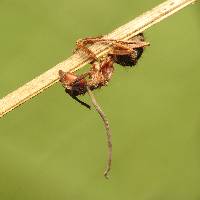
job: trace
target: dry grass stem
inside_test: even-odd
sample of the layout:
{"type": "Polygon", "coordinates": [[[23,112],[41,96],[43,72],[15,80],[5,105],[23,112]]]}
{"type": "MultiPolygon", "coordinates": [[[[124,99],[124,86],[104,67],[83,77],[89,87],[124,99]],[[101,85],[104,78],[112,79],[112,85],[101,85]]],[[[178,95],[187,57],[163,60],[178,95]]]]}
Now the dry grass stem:
{"type": "MultiPolygon", "coordinates": [[[[62,70],[66,72],[71,70],[72,71],[77,70],[87,64],[91,61],[88,57],[89,56],[84,54],[77,52],[66,60],[58,64],[52,68],[24,85],[16,90],[12,92],[0,100],[0,117],[4,116],[7,113],[25,102],[43,91],[57,82],[59,78],[58,71],[62,70]]],[[[105,38],[121,40],[126,40],[131,38],[139,33],[143,32],[143,31],[164,19],[172,15],[180,10],[185,7],[199,0],[168,0],[126,24],[120,27],[104,37],[105,38]]],[[[107,53],[109,49],[109,45],[100,45],[94,44],[90,48],[98,57],[103,55],[107,53]]]]}

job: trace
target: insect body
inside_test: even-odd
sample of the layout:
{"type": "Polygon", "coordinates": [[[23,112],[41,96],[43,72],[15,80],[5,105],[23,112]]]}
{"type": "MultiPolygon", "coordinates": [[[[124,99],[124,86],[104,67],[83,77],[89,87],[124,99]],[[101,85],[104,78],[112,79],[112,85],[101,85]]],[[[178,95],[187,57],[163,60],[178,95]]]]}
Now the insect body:
{"type": "Polygon", "coordinates": [[[117,40],[111,39],[105,39],[101,37],[93,37],[95,38],[90,37],[83,39],[77,41],[76,46],[76,50],[81,50],[90,56],[93,60],[91,63],[91,67],[89,71],[84,74],[78,76],[71,72],[66,73],[60,70],[59,72],[60,80],[62,84],[66,89],[65,90],[68,94],[83,105],[89,108],[90,106],[78,100],[77,96],[84,95],[87,91],[86,87],[88,86],[89,89],[92,90],[106,86],[110,80],[114,69],[113,64],[116,63],[122,66],[129,66],[131,67],[137,64],[138,59],[140,58],[143,52],[145,47],[149,45],[149,43],[144,41],[144,37],[142,32],[130,40],[126,41],[117,40]],[[99,43],[110,44],[111,48],[107,55],[99,60],[97,59],[95,54],[87,46],[95,43],[99,43]]]}
{"type": "Polygon", "coordinates": [[[66,73],[61,70],[59,71],[60,81],[64,87],[66,92],[74,99],[89,109],[91,107],[86,103],[76,97],[80,95],[84,95],[87,91],[90,96],[92,100],[92,102],[103,121],[106,130],[108,147],[108,157],[107,166],[104,174],[106,178],[109,171],[110,171],[112,158],[112,149],[111,134],[108,122],[103,111],[97,103],[91,91],[107,85],[111,79],[114,69],[113,63],[116,63],[120,65],[125,67],[127,66],[131,67],[136,65],[138,60],[141,56],[143,52],[145,47],[149,45],[149,43],[145,41],[142,32],[130,40],[126,41],[110,39],[106,39],[102,37],[87,38],[83,39],[77,41],[75,50],[82,50],[92,58],[91,67],[89,71],[85,73],[80,75],[76,75],[70,71],[66,73]],[[88,47],[88,46],[96,43],[100,43],[109,44],[111,48],[107,55],[103,57],[98,60],[96,56],[88,47]]]}

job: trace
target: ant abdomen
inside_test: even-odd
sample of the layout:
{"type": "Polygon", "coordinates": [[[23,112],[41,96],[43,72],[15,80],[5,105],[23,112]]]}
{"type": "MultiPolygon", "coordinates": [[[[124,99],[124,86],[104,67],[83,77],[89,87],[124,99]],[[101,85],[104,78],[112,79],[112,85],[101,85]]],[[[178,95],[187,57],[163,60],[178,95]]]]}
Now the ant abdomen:
{"type": "Polygon", "coordinates": [[[138,63],[137,62],[141,56],[144,50],[144,48],[143,47],[139,47],[141,48],[133,49],[133,52],[131,54],[123,55],[113,55],[113,58],[114,62],[122,66],[127,67],[127,66],[130,67],[134,66],[138,63]]]}

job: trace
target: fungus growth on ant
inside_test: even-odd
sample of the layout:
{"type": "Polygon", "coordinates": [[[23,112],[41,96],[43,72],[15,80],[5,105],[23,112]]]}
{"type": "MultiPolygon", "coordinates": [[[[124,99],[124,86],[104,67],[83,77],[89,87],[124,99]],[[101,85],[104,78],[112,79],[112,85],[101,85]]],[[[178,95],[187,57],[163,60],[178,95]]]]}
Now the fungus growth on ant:
{"type": "Polygon", "coordinates": [[[102,111],[95,98],[92,91],[103,86],[108,85],[114,71],[114,67],[113,64],[116,63],[120,65],[125,67],[127,66],[131,67],[136,65],[143,52],[145,47],[149,46],[149,42],[145,42],[145,40],[142,32],[131,39],[127,41],[118,40],[112,39],[105,39],[101,37],[89,37],[81,39],[76,42],[76,50],[81,50],[87,54],[92,58],[91,67],[89,71],[85,73],[80,75],[76,75],[70,71],[66,73],[61,70],[59,71],[60,81],[68,94],[74,99],[84,106],[90,109],[90,106],[86,103],[81,100],[76,96],[83,95],[87,92],[91,98],[94,106],[97,111],[102,119],[103,120],[107,135],[108,151],[108,155],[107,166],[104,175],[108,179],[108,173],[111,169],[112,157],[112,148],[111,133],[108,121],[105,116],[104,112],[102,111]],[[111,46],[110,50],[107,55],[103,57],[98,60],[96,56],[88,47],[88,46],[96,43],[108,44],[111,46]]]}

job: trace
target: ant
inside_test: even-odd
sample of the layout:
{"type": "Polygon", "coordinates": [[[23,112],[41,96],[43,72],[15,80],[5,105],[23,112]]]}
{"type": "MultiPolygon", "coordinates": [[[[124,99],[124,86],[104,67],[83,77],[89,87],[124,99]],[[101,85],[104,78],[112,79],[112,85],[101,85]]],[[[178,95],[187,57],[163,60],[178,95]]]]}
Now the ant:
{"type": "Polygon", "coordinates": [[[103,86],[106,86],[111,79],[114,69],[113,63],[116,63],[120,65],[125,67],[127,66],[131,67],[136,65],[143,52],[145,47],[149,46],[149,43],[145,41],[143,33],[140,33],[131,39],[127,41],[111,39],[105,39],[102,37],[89,37],[81,39],[76,42],[76,47],[75,51],[81,50],[87,54],[92,58],[91,67],[89,71],[80,75],[76,75],[71,72],[64,73],[66,72],[59,70],[60,81],[68,94],[74,99],[80,103],[85,107],[90,109],[90,106],[76,97],[80,95],[83,95],[87,92],[91,98],[93,104],[103,121],[106,129],[107,136],[107,140],[109,152],[106,171],[105,169],[104,175],[107,179],[108,172],[110,171],[112,159],[112,147],[111,134],[108,121],[104,113],[96,101],[92,91],[103,86]],[[110,44],[111,48],[107,55],[103,57],[98,60],[96,56],[88,47],[88,46],[96,43],[110,44]]]}
{"type": "Polygon", "coordinates": [[[77,98],[80,95],[84,95],[87,91],[86,85],[91,90],[93,90],[107,85],[111,78],[112,74],[114,70],[113,64],[116,63],[123,66],[129,66],[131,67],[136,65],[143,52],[145,47],[150,45],[145,40],[142,32],[134,37],[130,40],[126,41],[110,39],[105,39],[101,37],[90,37],[78,40],[76,43],[76,47],[75,51],[80,50],[84,51],[88,56],[94,60],[91,62],[91,66],[90,71],[78,76],[71,72],[66,72],[59,70],[60,81],[65,89],[65,90],[69,95],[80,103],[90,109],[90,106],[77,98]],[[87,46],[97,43],[111,44],[111,49],[105,57],[101,58],[99,62],[96,56],[87,46]]]}

